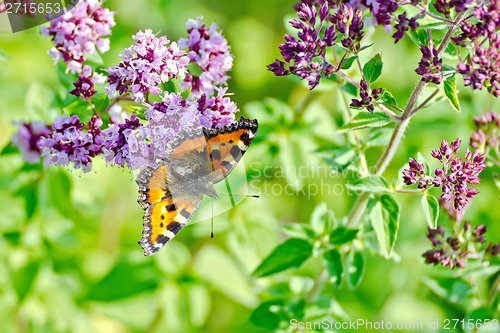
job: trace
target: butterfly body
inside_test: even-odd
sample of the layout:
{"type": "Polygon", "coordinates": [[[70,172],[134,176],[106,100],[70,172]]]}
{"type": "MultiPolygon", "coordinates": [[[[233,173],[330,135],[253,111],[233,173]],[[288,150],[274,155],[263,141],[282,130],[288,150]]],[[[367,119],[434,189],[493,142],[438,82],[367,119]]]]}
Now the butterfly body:
{"type": "Polygon", "coordinates": [[[214,185],[224,179],[237,164],[250,144],[257,130],[257,121],[240,118],[239,122],[217,129],[197,129],[179,133],[178,137],[167,146],[166,158],[162,159],[158,167],[146,167],[138,176],[136,181],[139,186],[139,195],[138,202],[145,211],[143,236],[139,243],[143,248],[146,256],[154,254],[179,232],[187,223],[201,203],[203,196],[218,198],[214,185]]]}

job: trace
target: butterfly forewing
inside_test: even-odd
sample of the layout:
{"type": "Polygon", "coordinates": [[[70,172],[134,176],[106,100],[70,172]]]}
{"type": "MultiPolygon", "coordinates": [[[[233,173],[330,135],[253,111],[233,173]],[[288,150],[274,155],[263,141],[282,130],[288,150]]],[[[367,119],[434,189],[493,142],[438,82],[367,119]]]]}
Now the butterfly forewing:
{"type": "Polygon", "coordinates": [[[214,184],[223,180],[232,171],[248,148],[256,133],[258,126],[257,121],[241,118],[238,123],[224,127],[220,129],[210,130],[205,130],[205,134],[207,138],[208,149],[213,171],[214,171],[212,179],[214,184]]]}

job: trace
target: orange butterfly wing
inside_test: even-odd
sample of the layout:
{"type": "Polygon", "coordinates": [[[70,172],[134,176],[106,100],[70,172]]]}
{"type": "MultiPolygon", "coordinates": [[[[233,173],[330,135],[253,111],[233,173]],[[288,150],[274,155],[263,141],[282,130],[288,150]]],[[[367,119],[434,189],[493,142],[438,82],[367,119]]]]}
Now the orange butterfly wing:
{"type": "Polygon", "coordinates": [[[257,119],[251,120],[241,117],[238,122],[224,127],[220,129],[210,130],[205,130],[209,154],[212,165],[213,175],[213,184],[217,183],[223,180],[232,171],[248,148],[256,134],[258,127],[257,119]]]}
{"type": "Polygon", "coordinates": [[[146,210],[144,215],[143,236],[139,243],[142,247],[146,256],[152,255],[160,249],[180,231],[187,223],[201,203],[202,197],[194,197],[194,200],[174,200],[167,186],[167,174],[165,164],[157,168],[148,167],[141,172],[136,181],[139,186],[139,197],[138,201],[142,208],[146,210]]]}

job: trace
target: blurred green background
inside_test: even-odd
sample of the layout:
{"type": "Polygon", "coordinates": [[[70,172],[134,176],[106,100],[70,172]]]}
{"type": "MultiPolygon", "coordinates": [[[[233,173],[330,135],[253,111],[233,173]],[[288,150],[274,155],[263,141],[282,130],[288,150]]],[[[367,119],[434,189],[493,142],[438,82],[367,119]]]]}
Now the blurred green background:
{"type": "MultiPolygon", "coordinates": [[[[210,220],[189,226],[154,257],[145,257],[137,241],[141,238],[143,210],[136,204],[137,190],[132,172],[108,166],[98,158],[94,163],[94,170],[87,174],[63,168],[32,166],[24,163],[20,154],[0,155],[0,332],[267,332],[268,328],[256,326],[248,319],[255,308],[274,294],[272,286],[285,288],[291,299],[299,297],[311,284],[319,269],[319,261],[310,260],[302,268],[269,278],[253,279],[251,273],[271,250],[286,238],[282,226],[287,223],[308,222],[314,207],[324,201],[338,218],[347,214],[356,197],[342,186],[349,181],[349,175],[333,174],[314,152],[322,144],[328,142],[344,144],[346,139],[335,131],[345,122],[342,99],[335,86],[321,83],[296,124],[294,110],[301,107],[310,94],[305,84],[294,77],[276,78],[265,67],[280,55],[278,48],[287,29],[285,22],[294,15],[291,0],[213,1],[146,0],[138,2],[108,0],[105,5],[116,12],[110,51],[103,55],[104,68],[116,64],[122,49],[132,44],[131,36],[141,29],[150,28],[175,40],[186,36],[185,21],[203,15],[206,25],[214,21],[222,28],[235,56],[229,89],[244,115],[257,118],[261,126],[256,139],[245,156],[250,193],[262,195],[259,199],[247,199],[235,208],[215,218],[215,239],[209,237],[210,220]]],[[[424,266],[420,254],[430,246],[425,237],[427,227],[417,198],[397,194],[402,210],[395,260],[369,255],[364,279],[356,291],[350,291],[345,285],[338,290],[327,284],[326,292],[337,304],[335,318],[362,318],[370,320],[415,321],[463,317],[485,291],[487,279],[477,284],[456,287],[456,294],[443,298],[429,279],[430,275],[452,276],[436,268],[424,266]]],[[[16,128],[12,121],[50,121],[60,113],[58,102],[67,92],[59,79],[57,67],[46,53],[51,45],[35,28],[21,33],[0,35],[0,47],[8,53],[8,60],[0,62],[0,148],[6,146],[16,128]]],[[[471,117],[493,109],[499,111],[498,103],[485,92],[472,93],[459,82],[462,113],[457,113],[445,102],[436,104],[415,116],[387,175],[395,178],[400,167],[419,151],[429,158],[431,148],[437,147],[442,139],[453,140],[459,136],[466,144],[473,126],[471,117]]],[[[404,105],[418,79],[415,71],[421,53],[407,37],[396,47],[387,32],[380,29],[369,36],[374,45],[365,58],[381,51],[385,69],[377,85],[392,92],[400,105],[404,105]]],[[[466,219],[488,225],[490,241],[500,241],[498,191],[490,182],[484,181],[466,219]]],[[[368,151],[369,165],[375,163],[383,148],[375,147],[368,151]]],[[[492,177],[487,168],[485,178],[492,177]]],[[[446,215],[439,220],[447,224],[446,215]]]]}

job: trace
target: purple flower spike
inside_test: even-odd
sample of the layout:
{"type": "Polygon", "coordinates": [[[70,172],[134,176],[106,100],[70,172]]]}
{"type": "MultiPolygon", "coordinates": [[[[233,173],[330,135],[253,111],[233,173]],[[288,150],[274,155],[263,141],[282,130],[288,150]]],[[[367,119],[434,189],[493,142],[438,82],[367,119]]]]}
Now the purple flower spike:
{"type": "Polygon", "coordinates": [[[103,123],[99,120],[94,118],[90,125],[95,131],[85,132],[83,130],[85,126],[76,115],[72,117],[59,117],[55,120],[51,131],[47,137],[41,137],[38,144],[41,149],[45,164],[67,165],[72,161],[75,169],[81,168],[84,172],[90,171],[92,166],[91,157],[95,156],[101,152],[103,140],[101,131],[97,131],[95,126],[103,123]]]}
{"type": "Polygon", "coordinates": [[[41,122],[35,122],[31,123],[20,123],[19,131],[13,135],[12,140],[12,144],[18,147],[20,151],[23,155],[23,158],[30,163],[36,163],[40,161],[41,149],[38,144],[40,139],[49,135],[50,129],[45,123],[41,122]]]}
{"type": "Polygon", "coordinates": [[[63,60],[67,65],[66,71],[76,72],[81,73],[83,64],[86,60],[85,54],[106,53],[110,48],[110,40],[102,37],[111,35],[111,29],[115,24],[114,17],[114,13],[102,6],[102,1],[98,0],[81,0],[74,8],[63,15],[51,21],[50,26],[46,27],[41,27],[41,33],[51,39],[55,46],[48,52],[55,61],[63,60]]]}
{"type": "Polygon", "coordinates": [[[104,89],[110,98],[114,98],[118,95],[122,95],[131,91],[137,104],[145,101],[148,93],[155,95],[161,94],[162,90],[157,86],[168,81],[172,78],[177,78],[184,79],[187,72],[186,66],[189,62],[189,58],[185,56],[185,52],[178,47],[177,43],[171,42],[164,36],[157,38],[150,29],[146,29],[145,32],[140,31],[132,37],[138,42],[128,48],[123,50],[123,55],[121,55],[123,62],[106,70],[109,73],[108,80],[109,85],[104,89]]]}
{"type": "Polygon", "coordinates": [[[437,48],[432,44],[430,48],[425,45],[421,45],[422,58],[419,63],[419,67],[415,70],[422,78],[425,82],[431,82],[436,84],[440,84],[442,80],[443,76],[442,71],[443,70],[442,63],[442,59],[439,58],[437,48]]]}
{"type": "Polygon", "coordinates": [[[106,80],[104,76],[101,74],[96,73],[92,73],[92,67],[86,64],[83,68],[83,73],[79,75],[78,80],[74,83],[75,89],[69,92],[72,94],[85,100],[91,99],[97,92],[94,85],[97,84],[104,84],[106,80]]]}
{"type": "Polygon", "coordinates": [[[210,96],[214,94],[216,86],[226,85],[229,77],[227,74],[232,68],[233,64],[233,56],[230,47],[218,26],[214,23],[208,28],[201,22],[202,18],[198,16],[197,20],[189,20],[186,25],[189,35],[189,39],[179,39],[179,47],[188,49],[187,55],[191,62],[196,64],[201,70],[202,74],[198,76],[189,73],[180,85],[182,90],[191,89],[190,99],[200,98],[203,93],[210,96]]]}

